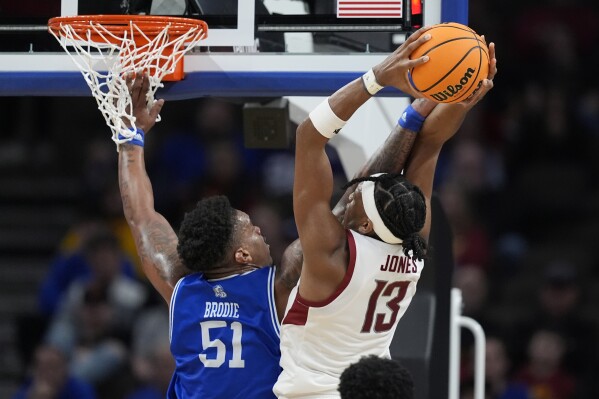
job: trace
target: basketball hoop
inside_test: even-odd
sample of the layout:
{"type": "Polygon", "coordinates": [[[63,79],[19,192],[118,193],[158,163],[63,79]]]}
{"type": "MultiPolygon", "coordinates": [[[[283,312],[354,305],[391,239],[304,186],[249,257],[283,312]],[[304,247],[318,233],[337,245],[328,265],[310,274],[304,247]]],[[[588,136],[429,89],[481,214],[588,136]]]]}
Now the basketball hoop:
{"type": "Polygon", "coordinates": [[[183,55],[206,37],[208,28],[205,22],[194,19],[174,17],[135,15],[83,15],[68,17],[56,17],[49,20],[48,25],[49,32],[56,38],[81,71],[97,102],[98,106],[112,132],[112,138],[118,145],[131,140],[135,133],[135,119],[126,79],[129,74],[147,73],[150,85],[147,101],[149,106],[153,103],[156,90],[161,86],[163,80],[178,81],[183,79],[183,55]],[[127,118],[133,131],[128,128],[122,118],[127,118]]]}

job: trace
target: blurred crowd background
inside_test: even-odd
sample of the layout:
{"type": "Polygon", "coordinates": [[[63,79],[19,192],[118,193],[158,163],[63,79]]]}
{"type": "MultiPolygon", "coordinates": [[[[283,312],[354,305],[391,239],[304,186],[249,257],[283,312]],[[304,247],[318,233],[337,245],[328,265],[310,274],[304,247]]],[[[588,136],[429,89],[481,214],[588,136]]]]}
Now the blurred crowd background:
{"type": "MultiPolygon", "coordinates": [[[[497,44],[499,71],[493,91],[471,112],[459,134],[446,146],[440,159],[435,186],[453,229],[455,269],[453,284],[463,290],[466,314],[481,322],[487,334],[487,396],[491,399],[599,399],[599,157],[599,51],[599,11],[594,0],[519,0],[499,1],[470,0],[470,26],[497,44]]],[[[93,98],[0,97],[2,128],[0,146],[0,397],[46,398],[63,391],[77,398],[163,398],[174,365],[168,349],[168,316],[166,306],[141,276],[133,242],[123,217],[117,179],[117,153],[93,98]]],[[[207,98],[166,103],[160,123],[147,135],[146,162],[158,209],[177,228],[182,216],[201,196],[227,194],[234,206],[247,211],[269,241],[275,261],[297,235],[292,214],[293,150],[251,150],[243,147],[241,102],[207,98]]],[[[472,337],[463,334],[462,399],[472,398],[472,337]]],[[[334,150],[329,150],[339,188],[346,179],[334,150]]]]}

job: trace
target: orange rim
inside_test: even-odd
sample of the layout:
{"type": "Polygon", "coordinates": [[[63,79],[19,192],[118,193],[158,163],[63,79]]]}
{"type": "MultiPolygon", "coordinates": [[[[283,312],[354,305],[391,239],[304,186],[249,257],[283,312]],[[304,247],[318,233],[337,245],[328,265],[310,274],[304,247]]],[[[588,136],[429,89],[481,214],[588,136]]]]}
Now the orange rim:
{"type": "MultiPolygon", "coordinates": [[[[156,36],[168,26],[168,33],[172,36],[180,36],[185,34],[194,28],[198,28],[207,33],[208,27],[204,21],[188,18],[164,16],[130,15],[81,15],[79,16],[55,17],[48,20],[48,27],[55,35],[62,36],[61,25],[69,25],[78,33],[82,35],[89,31],[91,25],[100,25],[109,32],[116,36],[120,37],[124,32],[131,32],[130,23],[132,22],[149,37],[156,36]]],[[[97,36],[92,30],[92,41],[97,36]]],[[[140,33],[133,30],[134,36],[140,33]]]]}

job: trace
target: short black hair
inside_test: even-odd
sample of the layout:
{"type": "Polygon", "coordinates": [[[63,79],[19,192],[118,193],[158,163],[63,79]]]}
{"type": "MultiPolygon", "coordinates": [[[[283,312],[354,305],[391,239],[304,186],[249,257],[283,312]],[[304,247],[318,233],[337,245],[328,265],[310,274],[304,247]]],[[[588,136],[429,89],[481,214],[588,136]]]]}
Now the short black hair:
{"type": "Polygon", "coordinates": [[[426,254],[426,242],[418,233],[423,228],[426,218],[426,203],[424,195],[419,187],[411,183],[401,174],[384,174],[377,176],[367,176],[354,179],[346,184],[344,189],[364,181],[375,181],[374,198],[377,209],[386,227],[397,237],[401,239],[406,254],[412,250],[412,257],[418,259],[424,259],[426,254]]]}
{"type": "Polygon", "coordinates": [[[186,214],[179,229],[177,251],[185,266],[190,270],[199,272],[208,271],[218,266],[224,262],[227,250],[231,247],[235,225],[235,212],[226,196],[212,196],[199,201],[194,209],[186,214]]]}
{"type": "Polygon", "coordinates": [[[373,355],[363,357],[356,363],[352,364],[344,370],[340,378],[340,383],[338,389],[342,399],[414,399],[414,384],[411,374],[396,360],[378,357],[373,355]]]}

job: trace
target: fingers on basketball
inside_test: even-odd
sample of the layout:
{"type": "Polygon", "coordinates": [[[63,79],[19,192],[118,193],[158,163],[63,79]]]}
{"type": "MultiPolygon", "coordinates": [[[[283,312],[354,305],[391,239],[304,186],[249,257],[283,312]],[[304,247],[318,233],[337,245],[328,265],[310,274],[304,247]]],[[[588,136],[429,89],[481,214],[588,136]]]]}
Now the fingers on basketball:
{"type": "Polygon", "coordinates": [[[472,96],[472,97],[467,100],[467,103],[469,103],[473,105],[477,103],[492,89],[494,85],[492,80],[488,79],[484,79],[482,82],[480,89],[475,92],[472,96]]]}
{"type": "Polygon", "coordinates": [[[409,60],[406,64],[407,68],[410,70],[415,67],[419,65],[423,64],[429,61],[429,57],[427,56],[422,56],[415,59],[409,60]]]}
{"type": "Polygon", "coordinates": [[[417,57],[416,59],[412,59],[412,53],[418,48],[431,39],[431,35],[427,33],[423,35],[421,31],[420,36],[414,39],[414,35],[410,36],[406,41],[402,47],[402,48],[408,55],[411,60],[417,62],[410,62],[409,64],[410,68],[414,66],[419,65],[428,61],[429,57],[417,57]]]}
{"type": "Polygon", "coordinates": [[[498,70],[497,67],[497,60],[495,56],[495,43],[491,42],[489,45],[489,55],[490,61],[489,72],[489,76],[488,78],[492,80],[495,76],[496,75],[498,70]]]}
{"type": "Polygon", "coordinates": [[[406,41],[394,51],[394,55],[405,51],[409,54],[416,48],[420,45],[411,46],[413,43],[422,38],[424,32],[425,32],[431,28],[429,26],[423,27],[419,29],[410,35],[406,37],[406,41]]]}
{"type": "Polygon", "coordinates": [[[429,30],[434,26],[425,26],[417,30],[408,37],[406,39],[405,44],[408,45],[419,39],[429,30]]]}

